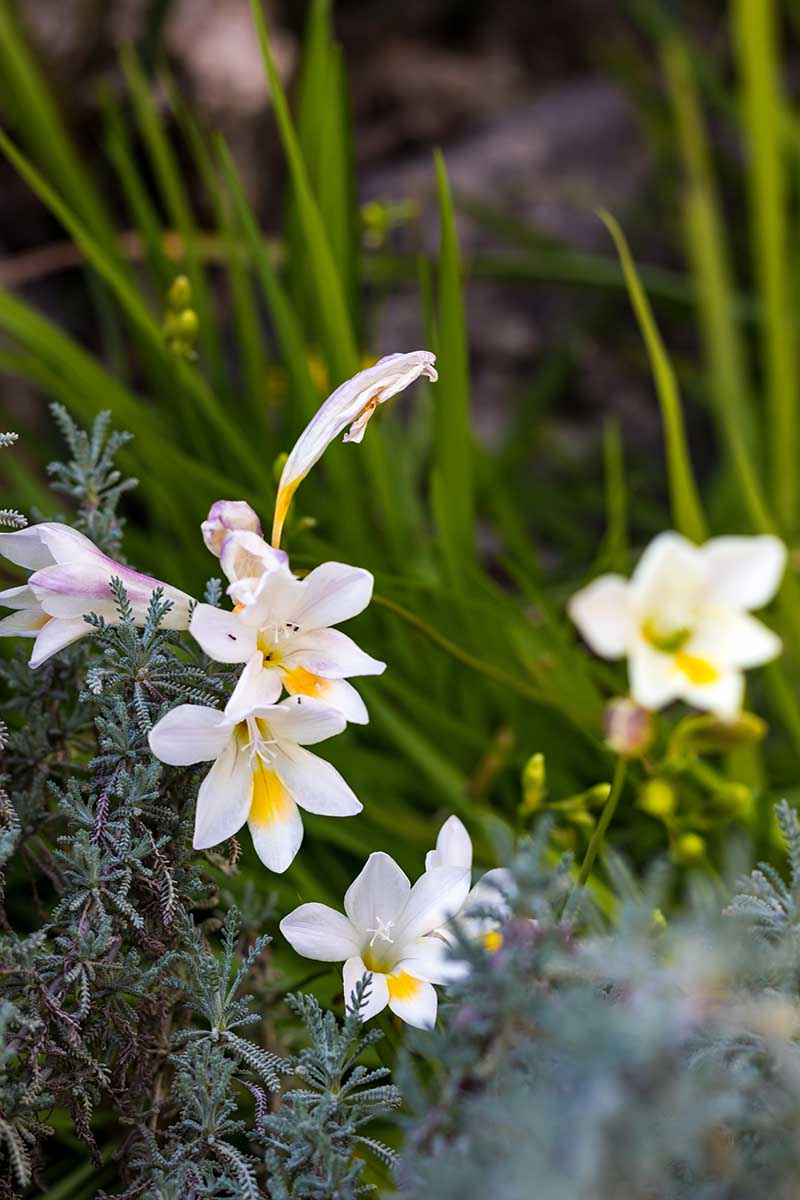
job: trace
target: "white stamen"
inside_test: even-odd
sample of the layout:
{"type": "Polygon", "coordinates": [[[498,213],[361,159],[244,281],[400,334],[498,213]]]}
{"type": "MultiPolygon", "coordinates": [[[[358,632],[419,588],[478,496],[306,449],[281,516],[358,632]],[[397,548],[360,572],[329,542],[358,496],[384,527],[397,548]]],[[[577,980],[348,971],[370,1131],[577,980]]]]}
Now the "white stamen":
{"type": "Polygon", "coordinates": [[[375,916],[378,923],[377,927],[368,927],[366,931],[373,935],[369,943],[371,949],[377,939],[383,940],[389,944],[394,944],[394,939],[389,935],[389,931],[395,923],[393,920],[384,921],[380,916],[375,916]]]}

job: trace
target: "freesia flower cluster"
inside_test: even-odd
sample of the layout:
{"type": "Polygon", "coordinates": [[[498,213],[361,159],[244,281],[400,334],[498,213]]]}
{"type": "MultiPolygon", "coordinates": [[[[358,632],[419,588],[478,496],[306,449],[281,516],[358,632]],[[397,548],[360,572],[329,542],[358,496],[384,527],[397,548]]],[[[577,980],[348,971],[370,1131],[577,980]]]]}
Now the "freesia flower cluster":
{"type": "MultiPolygon", "coordinates": [[[[193,847],[207,849],[231,838],[247,823],[258,858],[274,873],[287,870],[303,840],[302,811],[342,818],[360,813],[362,804],[336,769],[309,749],[355,724],[368,722],[367,708],[350,679],[383,673],[386,664],[368,654],[338,627],[370,605],[374,578],[364,569],[337,562],[324,563],[300,578],[279,543],[296,489],[334,438],[347,429],[344,440],[359,442],[375,409],[421,376],[436,380],[433,354],[417,351],[389,356],[342,385],[325,401],[286,459],[277,493],[271,543],[264,538],[258,516],[245,500],[215,502],[200,529],[228,582],[229,607],[196,602],[186,593],[107,558],[84,534],[50,521],[0,536],[0,554],[31,572],[27,582],[0,592],[0,602],[14,611],[0,622],[0,635],[33,638],[32,669],[92,630],[87,615],[118,621],[113,580],[122,581],[136,622],[143,625],[156,588],[169,603],[165,627],[187,630],[212,661],[242,667],[224,709],[182,703],[162,715],[148,736],[155,757],[177,769],[210,763],[197,794],[193,847]]],[[[650,711],[680,699],[729,719],[744,703],[744,670],[769,661],[781,651],[780,639],[751,613],[773,599],[785,568],[786,549],[776,537],[720,537],[698,547],[676,533],[663,533],[647,548],[630,580],[607,574],[572,596],[568,611],[590,648],[604,658],[628,660],[632,701],[650,711]]],[[[387,1007],[411,1025],[430,1029],[437,1015],[436,986],[449,983],[463,970],[451,953],[455,939],[466,936],[492,954],[503,946],[502,926],[510,913],[511,877],[504,870],[490,871],[471,889],[472,843],[460,819],[449,817],[415,884],[385,852],[373,853],[344,896],[344,914],[318,902],[302,904],[282,920],[280,929],[299,955],[325,962],[342,962],[345,1001],[365,974],[373,980],[364,1018],[387,1007]]]]}
{"type": "Polygon", "coordinates": [[[171,606],[164,622],[168,628],[188,630],[206,653],[217,662],[244,665],[224,710],[185,703],[168,712],[149,733],[152,752],[165,763],[180,767],[208,761],[212,764],[199,789],[194,834],[194,848],[208,848],[230,837],[247,822],[259,857],[270,870],[284,872],[296,856],[304,834],[300,810],[340,817],[357,814],[363,807],[337,770],[306,748],[343,731],[348,721],[366,723],[369,714],[349,678],[382,673],[386,665],[367,654],[335,626],[361,613],[370,602],[374,580],[369,572],[337,562],[323,563],[302,580],[294,575],[279,544],[290,502],[300,483],[337,435],[350,425],[346,440],[359,442],[375,409],[421,376],[437,379],[433,355],[425,350],[387,356],[337,389],[324,403],[287,457],[277,495],[272,546],[264,540],[258,516],[245,501],[217,501],[201,526],[204,540],[228,579],[232,611],[196,603],[186,593],[109,559],[85,535],[64,525],[49,522],[0,536],[0,552],[11,562],[33,571],[27,582],[0,593],[0,602],[16,611],[0,622],[0,635],[35,638],[31,666],[37,668],[58,651],[92,630],[85,617],[93,612],[112,624],[118,619],[112,581],[121,580],[137,622],[143,625],[152,593],[159,588],[171,606]]]}

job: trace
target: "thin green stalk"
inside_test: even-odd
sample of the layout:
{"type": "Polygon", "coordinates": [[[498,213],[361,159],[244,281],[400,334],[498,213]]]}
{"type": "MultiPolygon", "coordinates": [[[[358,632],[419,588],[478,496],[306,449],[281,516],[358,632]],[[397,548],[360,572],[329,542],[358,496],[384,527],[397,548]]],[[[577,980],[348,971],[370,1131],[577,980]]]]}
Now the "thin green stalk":
{"type": "Polygon", "coordinates": [[[596,858],[603,844],[605,836],[616,810],[623,788],[626,775],[628,761],[624,756],[619,756],[616,763],[610,793],[586,852],[578,878],[578,887],[585,885],[591,873],[596,858]]]}

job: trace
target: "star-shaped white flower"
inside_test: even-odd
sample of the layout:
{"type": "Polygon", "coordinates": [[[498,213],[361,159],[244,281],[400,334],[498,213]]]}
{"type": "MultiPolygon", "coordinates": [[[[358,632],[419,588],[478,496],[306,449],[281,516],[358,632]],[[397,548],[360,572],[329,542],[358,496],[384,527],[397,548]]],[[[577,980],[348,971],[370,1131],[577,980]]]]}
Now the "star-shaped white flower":
{"type": "MultiPolygon", "coordinates": [[[[204,650],[215,661],[233,663],[249,661],[257,650],[262,653],[265,672],[273,675],[279,692],[282,684],[291,695],[307,695],[332,705],[350,722],[365,723],[369,717],[360,695],[345,679],[350,676],[381,674],[386,664],[364,653],[350,637],[331,627],[358,614],[370,603],[374,579],[368,571],[333,562],[316,567],[305,579],[298,579],[280,562],[258,576],[246,577],[232,584],[228,591],[238,603],[233,613],[201,603],[194,609],[189,630],[204,650]]],[[[272,555],[282,553],[266,547],[272,555]]],[[[239,534],[238,539],[256,536],[239,534]]]]}
{"type": "Polygon", "coordinates": [[[699,547],[672,531],[656,537],[642,556],[629,582],[619,575],[604,575],[572,597],[567,611],[594,652],[608,659],[628,658],[631,696],[646,708],[657,709],[679,698],[724,717],[734,716],[741,708],[744,686],[743,670],[773,660],[782,650],[781,640],[749,612],[768,604],[777,590],[785,567],[786,547],[774,536],[716,538],[699,547]]]}
{"type": "Polygon", "coordinates": [[[438,1002],[433,983],[446,983],[453,973],[449,970],[447,943],[440,938],[427,936],[461,908],[469,887],[469,873],[458,867],[441,867],[427,872],[413,885],[391,857],[381,852],[372,854],[344,897],[345,915],[319,902],[301,905],[281,921],[279,928],[298,954],[310,959],[328,962],[344,961],[343,986],[347,1005],[358,982],[368,971],[372,976],[371,992],[361,1014],[364,1021],[387,1007],[408,1024],[427,1029],[434,1027],[438,1002]]]}
{"type": "Polygon", "coordinates": [[[263,669],[261,652],[256,652],[246,666],[223,712],[201,705],[180,705],[166,714],[149,733],[152,754],[167,764],[179,766],[215,760],[198,793],[193,844],[197,850],[214,846],[234,835],[247,821],[258,857],[270,869],[281,874],[291,864],[303,839],[303,827],[300,809],[323,815],[343,817],[361,812],[362,805],[334,767],[302,747],[323,741],[345,729],[345,720],[335,709],[310,697],[296,696],[274,703],[282,687],[276,675],[263,669]]]}
{"type": "Polygon", "coordinates": [[[110,584],[115,576],[123,582],[137,624],[144,624],[152,594],[158,587],[163,590],[163,599],[172,601],[172,607],[163,620],[163,627],[171,629],[187,629],[192,598],[182,591],[116,562],[101,552],[91,540],[79,531],[61,523],[43,522],[18,531],[0,533],[0,554],[12,562],[33,571],[26,584],[0,592],[0,605],[17,610],[0,621],[0,636],[21,636],[35,639],[29,666],[35,669],[61,649],[93,631],[83,617],[93,612],[113,624],[120,619],[110,584]]]}

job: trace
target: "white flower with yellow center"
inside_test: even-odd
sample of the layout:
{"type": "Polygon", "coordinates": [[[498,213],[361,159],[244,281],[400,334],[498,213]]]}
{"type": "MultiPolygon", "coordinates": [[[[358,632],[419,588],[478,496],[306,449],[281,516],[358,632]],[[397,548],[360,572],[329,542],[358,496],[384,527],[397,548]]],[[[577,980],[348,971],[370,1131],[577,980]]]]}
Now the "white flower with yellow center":
{"type": "Polygon", "coordinates": [[[632,697],[646,708],[657,709],[679,698],[724,717],[734,717],[741,707],[744,688],[743,670],[773,660],[782,650],[780,638],[749,613],[769,603],[777,590],[785,567],[786,549],[781,541],[773,536],[715,538],[700,547],[671,531],[656,537],[643,555],[629,581],[618,575],[602,576],[572,597],[567,611],[591,649],[609,660],[627,657],[632,697]]]}
{"type": "Polygon", "coordinates": [[[0,636],[21,636],[35,639],[29,666],[35,669],[61,649],[93,631],[83,617],[93,612],[112,624],[120,620],[110,583],[113,578],[120,579],[125,588],[137,624],[144,624],[152,594],[158,587],[173,605],[161,624],[167,629],[187,629],[192,598],[184,592],[118,563],[101,552],[91,540],[79,531],[61,523],[45,522],[14,532],[0,533],[0,554],[13,563],[33,571],[26,584],[0,592],[0,605],[16,610],[0,621],[0,636]]]}
{"type": "Polygon", "coordinates": [[[433,983],[445,983],[453,976],[448,963],[449,950],[445,941],[428,935],[461,908],[469,887],[469,873],[458,867],[442,867],[426,872],[412,887],[407,876],[388,854],[374,852],[344,897],[345,915],[321,903],[303,904],[281,921],[280,930],[298,954],[310,959],[327,962],[344,961],[343,982],[345,1001],[348,1006],[357,982],[368,972],[372,977],[371,992],[361,1014],[364,1021],[387,1007],[408,1024],[428,1030],[434,1026],[438,1002],[433,983]]]}
{"type": "Polygon", "coordinates": [[[293,497],[299,485],[327,448],[349,425],[349,430],[344,437],[345,442],[360,442],[370,419],[377,407],[402,391],[422,375],[434,382],[437,378],[434,355],[426,350],[407,353],[397,353],[386,356],[341,385],[327,398],[300,436],[289,455],[283,469],[277,493],[272,537],[273,546],[279,546],[284,522],[293,497]]]}
{"type": "Polygon", "coordinates": [[[304,836],[300,809],[323,815],[342,817],[358,814],[363,806],[333,766],[302,747],[323,741],[345,729],[345,719],[332,707],[302,695],[275,704],[281,681],[263,668],[261,652],[257,652],[246,666],[223,712],[200,705],[180,705],[166,714],[148,734],[152,754],[169,765],[180,766],[215,760],[198,791],[193,846],[203,850],[234,836],[247,821],[258,857],[271,871],[285,872],[295,857],[304,836]]]}
{"type": "Polygon", "coordinates": [[[335,707],[350,722],[364,723],[369,719],[362,698],[346,680],[347,676],[372,675],[383,673],[386,665],[363,652],[351,639],[331,626],[357,615],[370,603],[374,579],[368,571],[333,562],[317,567],[301,580],[280,564],[258,576],[245,578],[231,585],[228,592],[239,603],[233,613],[202,603],[194,609],[189,630],[209,656],[219,662],[235,663],[249,661],[257,650],[262,653],[265,672],[273,676],[278,695],[282,684],[291,695],[308,695],[335,707]]]}
{"type": "MultiPolygon", "coordinates": [[[[435,935],[444,939],[451,944],[457,944],[456,928],[461,935],[471,940],[479,941],[489,953],[494,953],[503,946],[502,926],[511,915],[510,896],[514,886],[512,873],[504,868],[495,868],[486,872],[469,892],[463,904],[450,922],[435,931],[435,935]]],[[[464,870],[471,879],[473,848],[469,834],[459,818],[453,814],[444,823],[439,832],[435,849],[428,852],[426,859],[426,872],[448,867],[464,870]]],[[[453,978],[461,974],[461,964],[453,961],[453,978]]]]}

